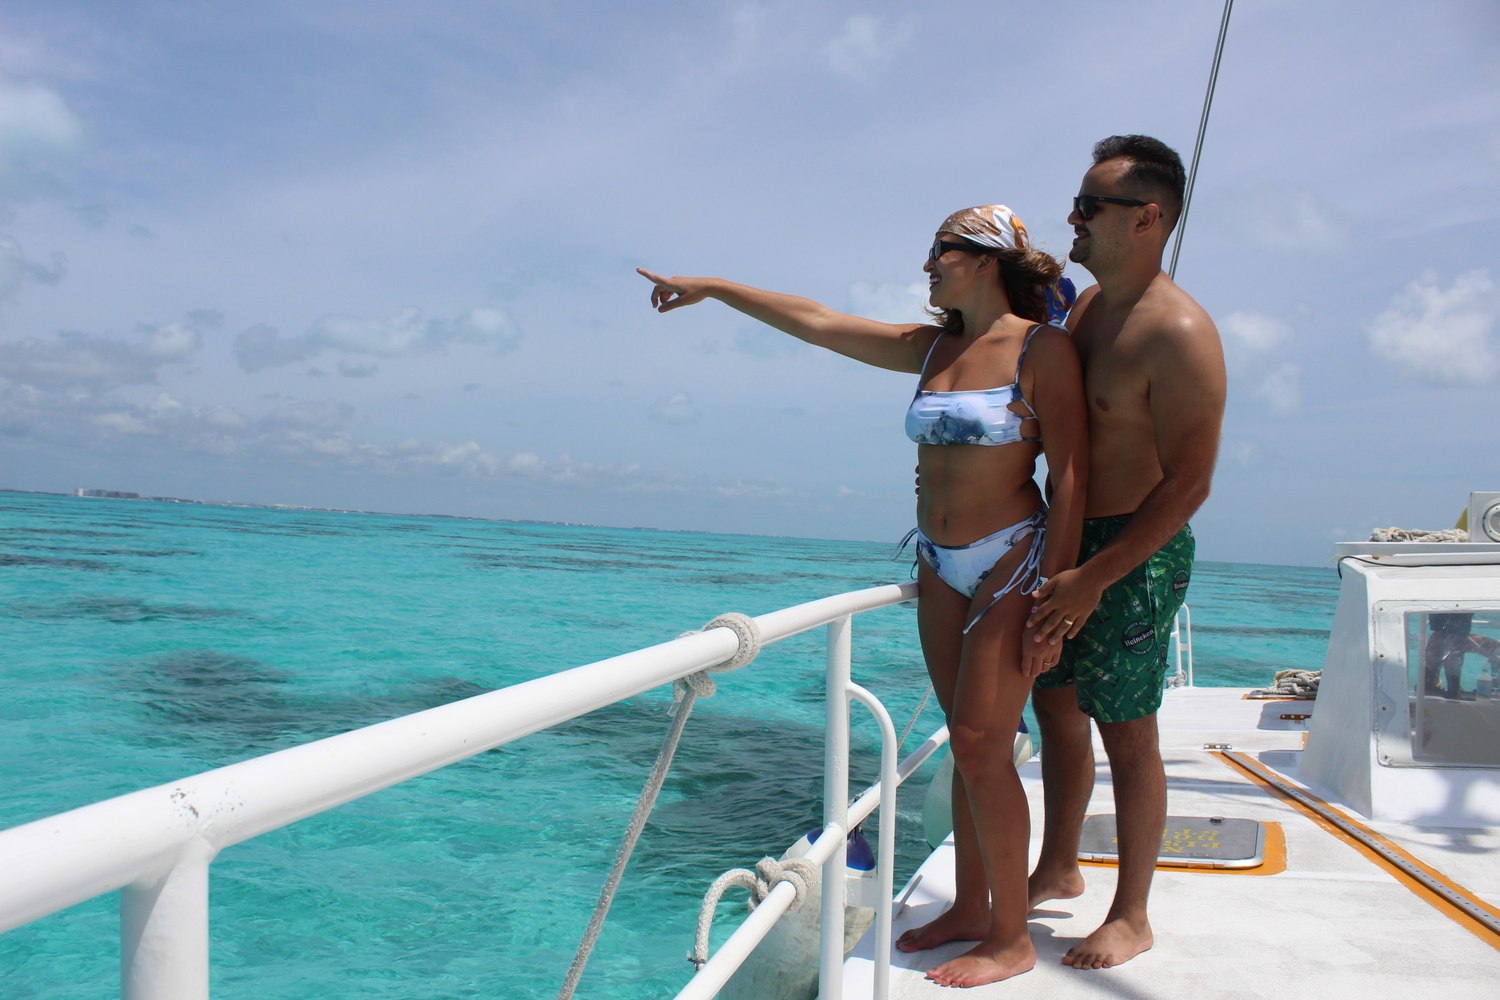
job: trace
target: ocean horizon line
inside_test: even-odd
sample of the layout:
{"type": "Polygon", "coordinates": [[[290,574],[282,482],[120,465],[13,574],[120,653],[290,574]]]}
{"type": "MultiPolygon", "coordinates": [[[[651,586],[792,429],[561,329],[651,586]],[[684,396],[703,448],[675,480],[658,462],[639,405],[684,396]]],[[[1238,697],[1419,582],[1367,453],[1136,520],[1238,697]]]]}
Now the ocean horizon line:
{"type": "MultiPolygon", "coordinates": [[[[0,492],[17,494],[99,500],[116,500],[245,509],[441,519],[506,524],[513,524],[751,538],[761,538],[837,544],[865,544],[887,546],[892,544],[889,539],[842,539],[786,534],[767,534],[745,531],[653,527],[644,525],[606,524],[591,522],[491,516],[425,511],[402,511],[244,500],[194,498],[143,494],[123,490],[80,487],[71,492],[4,486],[0,492]]],[[[1235,566],[1262,566],[1279,569],[1326,569],[1332,564],[1331,550],[1330,555],[1321,563],[1277,563],[1232,561],[1201,558],[1196,561],[1206,565],[1235,566]]]]}

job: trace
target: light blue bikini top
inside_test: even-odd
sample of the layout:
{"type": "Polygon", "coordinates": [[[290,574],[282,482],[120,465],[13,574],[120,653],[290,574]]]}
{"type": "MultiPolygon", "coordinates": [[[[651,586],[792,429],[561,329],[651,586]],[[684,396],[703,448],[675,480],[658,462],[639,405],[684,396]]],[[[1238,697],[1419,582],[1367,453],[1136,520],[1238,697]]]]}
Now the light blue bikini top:
{"type": "MultiPolygon", "coordinates": [[[[991,389],[935,392],[918,389],[906,413],[905,426],[907,437],[919,444],[942,445],[966,444],[996,446],[1025,441],[1040,441],[1039,437],[1022,435],[1023,420],[1035,418],[1035,412],[1021,394],[1020,372],[1032,339],[1040,325],[1028,331],[1017,363],[1016,381],[1009,385],[991,389]],[[1026,408],[1025,415],[1009,409],[1012,402],[1018,402],[1026,408]]],[[[939,334],[923,361],[922,378],[933,350],[941,339],[939,334]]]]}

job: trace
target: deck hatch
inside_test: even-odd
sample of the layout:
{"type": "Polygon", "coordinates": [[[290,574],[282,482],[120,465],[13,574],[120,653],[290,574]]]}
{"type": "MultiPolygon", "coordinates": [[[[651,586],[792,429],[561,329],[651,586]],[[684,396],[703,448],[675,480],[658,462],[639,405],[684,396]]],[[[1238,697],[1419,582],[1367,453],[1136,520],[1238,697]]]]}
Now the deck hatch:
{"type": "MultiPolygon", "coordinates": [[[[1263,824],[1255,820],[1220,817],[1193,817],[1168,815],[1157,865],[1223,868],[1253,868],[1265,863],[1266,836],[1263,824]]],[[[1086,817],[1080,841],[1079,859],[1084,861],[1118,862],[1118,846],[1114,814],[1094,814],[1086,817]]]]}

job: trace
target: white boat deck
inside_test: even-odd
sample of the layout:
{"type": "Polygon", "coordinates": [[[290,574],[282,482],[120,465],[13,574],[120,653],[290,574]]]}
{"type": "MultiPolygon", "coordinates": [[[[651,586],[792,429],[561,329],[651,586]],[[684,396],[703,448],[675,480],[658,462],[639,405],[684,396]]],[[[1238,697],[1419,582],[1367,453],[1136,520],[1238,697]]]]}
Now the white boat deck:
{"type": "MultiPolygon", "coordinates": [[[[1279,824],[1286,838],[1286,871],[1268,875],[1158,868],[1150,901],[1156,947],[1114,970],[1080,971],[1060,964],[1063,954],[1100,923],[1111,901],[1116,873],[1112,866],[1086,865],[1087,890],[1081,898],[1047,903],[1030,917],[1031,934],[1038,953],[1037,968],[1009,981],[967,991],[973,998],[1015,996],[1134,998],[1253,998],[1400,997],[1404,1000],[1500,998],[1500,941],[1474,933],[1434,907],[1348,842],[1203,747],[1205,743],[1225,743],[1268,766],[1289,773],[1303,744],[1304,723],[1282,720],[1281,714],[1310,712],[1312,701],[1246,701],[1240,689],[1195,688],[1169,691],[1160,718],[1161,744],[1169,781],[1169,812],[1174,815],[1248,818],[1279,824]]],[[[1500,906],[1500,834],[1492,829],[1418,829],[1391,823],[1370,823],[1371,828],[1409,850],[1492,907],[1500,906]]],[[[920,881],[895,919],[895,935],[938,914],[952,895],[951,840],[919,872],[920,881]]],[[[893,950],[892,998],[954,996],[953,991],[925,980],[923,972],[969,947],[957,943],[911,956],[893,950]]],[[[873,941],[868,934],[846,963],[845,997],[871,997],[873,941]]],[[[1042,808],[1039,767],[1034,760],[1022,768],[1033,817],[1032,861],[1038,853],[1042,808]]],[[[1089,813],[1113,813],[1112,790],[1102,748],[1096,747],[1099,775],[1089,813]]],[[[1484,792],[1500,795],[1500,783],[1484,792]]]]}

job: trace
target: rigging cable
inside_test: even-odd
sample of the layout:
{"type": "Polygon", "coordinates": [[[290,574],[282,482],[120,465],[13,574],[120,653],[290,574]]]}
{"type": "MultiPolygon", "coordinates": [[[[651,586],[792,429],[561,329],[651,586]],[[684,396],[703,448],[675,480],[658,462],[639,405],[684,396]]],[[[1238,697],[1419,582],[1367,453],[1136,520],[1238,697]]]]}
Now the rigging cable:
{"type": "Polygon", "coordinates": [[[1186,225],[1187,217],[1210,111],[1211,104],[1228,28],[1233,0],[1225,0],[1221,24],[1190,168],[1187,180],[1181,216],[1178,222],[1176,239],[1168,273],[1175,281],[1175,273],[1186,225]]]}

